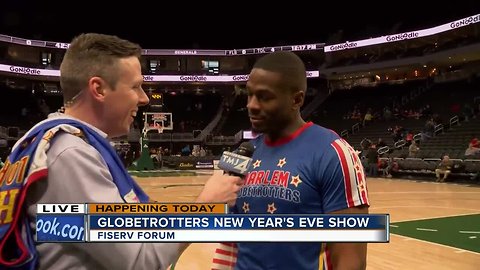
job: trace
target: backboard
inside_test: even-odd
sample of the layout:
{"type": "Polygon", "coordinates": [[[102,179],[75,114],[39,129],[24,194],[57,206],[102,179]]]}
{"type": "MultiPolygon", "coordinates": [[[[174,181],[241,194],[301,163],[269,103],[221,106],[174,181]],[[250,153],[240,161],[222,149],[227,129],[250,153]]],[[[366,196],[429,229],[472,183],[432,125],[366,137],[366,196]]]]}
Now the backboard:
{"type": "Polygon", "coordinates": [[[143,133],[147,133],[151,130],[155,130],[159,133],[163,133],[163,130],[173,130],[173,120],[172,113],[158,112],[145,112],[143,113],[144,119],[144,124],[143,133]]]}

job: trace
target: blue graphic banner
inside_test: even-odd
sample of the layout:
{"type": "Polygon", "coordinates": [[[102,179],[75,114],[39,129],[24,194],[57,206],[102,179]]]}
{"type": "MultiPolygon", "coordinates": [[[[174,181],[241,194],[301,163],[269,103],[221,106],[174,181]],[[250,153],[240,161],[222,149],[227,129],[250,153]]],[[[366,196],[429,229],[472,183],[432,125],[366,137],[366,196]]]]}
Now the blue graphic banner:
{"type": "Polygon", "coordinates": [[[37,214],[36,227],[36,242],[85,242],[85,215],[68,215],[62,214],[58,215],[46,214],[37,214]]]}
{"type": "Polygon", "coordinates": [[[297,215],[144,215],[134,215],[128,214],[120,215],[116,214],[110,215],[106,214],[98,215],[91,214],[89,221],[89,229],[156,229],[219,230],[237,230],[241,229],[246,230],[250,229],[255,230],[264,229],[264,230],[287,229],[299,230],[326,229],[353,229],[374,229],[387,230],[389,223],[389,215],[297,215]]]}

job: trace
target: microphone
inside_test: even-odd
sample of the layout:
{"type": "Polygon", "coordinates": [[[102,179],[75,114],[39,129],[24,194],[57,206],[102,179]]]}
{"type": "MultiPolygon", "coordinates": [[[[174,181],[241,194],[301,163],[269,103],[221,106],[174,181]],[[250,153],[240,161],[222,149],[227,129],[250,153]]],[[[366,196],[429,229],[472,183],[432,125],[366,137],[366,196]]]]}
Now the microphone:
{"type": "Polygon", "coordinates": [[[254,151],[254,146],[249,142],[243,142],[235,152],[224,151],[218,163],[218,167],[223,170],[230,175],[233,175],[241,177],[246,176],[247,173],[251,165],[252,161],[251,157],[254,151]]]}

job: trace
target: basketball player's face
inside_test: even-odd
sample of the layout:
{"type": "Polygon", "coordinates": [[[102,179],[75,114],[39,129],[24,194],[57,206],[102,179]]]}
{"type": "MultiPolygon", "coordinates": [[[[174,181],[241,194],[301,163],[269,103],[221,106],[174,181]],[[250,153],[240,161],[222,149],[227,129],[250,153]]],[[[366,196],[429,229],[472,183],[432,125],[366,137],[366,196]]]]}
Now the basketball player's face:
{"type": "Polygon", "coordinates": [[[143,78],[141,71],[141,67],[138,58],[134,57],[130,57],[128,58],[120,59],[118,63],[118,68],[119,70],[117,84],[106,89],[103,110],[104,131],[111,137],[116,137],[128,134],[130,128],[138,111],[138,107],[148,104],[149,100],[142,88],[143,78]]]}
{"type": "Polygon", "coordinates": [[[282,88],[282,79],[279,74],[261,69],[254,68],[250,74],[247,84],[248,98],[247,107],[250,121],[254,132],[269,134],[276,134],[281,132],[290,122],[292,118],[291,99],[291,94],[282,88]]]}

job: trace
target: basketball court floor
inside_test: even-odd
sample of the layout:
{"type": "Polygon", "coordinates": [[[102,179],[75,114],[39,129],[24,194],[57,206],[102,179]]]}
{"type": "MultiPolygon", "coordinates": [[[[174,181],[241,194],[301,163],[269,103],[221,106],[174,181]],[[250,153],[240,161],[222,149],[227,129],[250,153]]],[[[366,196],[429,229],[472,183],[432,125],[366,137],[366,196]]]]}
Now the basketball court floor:
{"type": "MultiPolygon", "coordinates": [[[[402,235],[391,233],[390,238],[390,243],[377,243],[368,245],[368,254],[367,269],[372,270],[405,269],[424,270],[422,269],[475,270],[480,269],[480,196],[480,186],[474,186],[395,179],[369,178],[368,183],[369,194],[371,205],[369,213],[390,214],[392,231],[397,231],[402,235]],[[457,217],[461,218],[473,217],[473,219],[463,219],[460,223],[445,219],[447,223],[451,223],[450,230],[437,229],[431,225],[415,225],[402,221],[425,220],[447,217],[457,217]],[[459,244],[441,241],[442,237],[448,237],[458,240],[459,244]],[[408,227],[413,230],[412,234],[400,230],[408,227]],[[422,235],[416,236],[419,230],[422,235]],[[429,226],[433,228],[419,228],[429,226]]],[[[138,182],[152,198],[161,202],[192,202],[199,193],[209,175],[190,177],[159,177],[137,178],[138,182]]],[[[181,256],[175,266],[175,270],[198,270],[210,269],[211,259],[217,244],[207,243],[194,243],[181,256]]]]}

